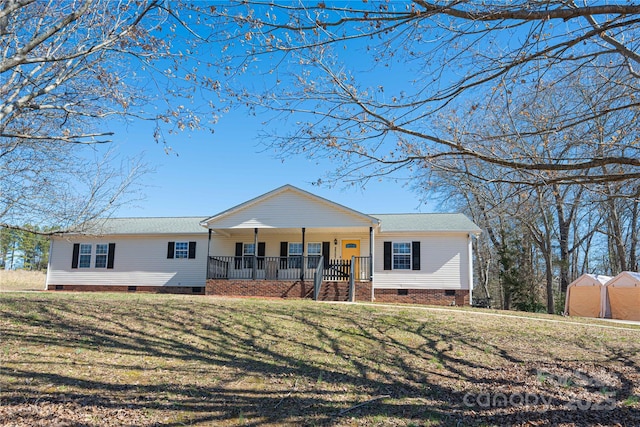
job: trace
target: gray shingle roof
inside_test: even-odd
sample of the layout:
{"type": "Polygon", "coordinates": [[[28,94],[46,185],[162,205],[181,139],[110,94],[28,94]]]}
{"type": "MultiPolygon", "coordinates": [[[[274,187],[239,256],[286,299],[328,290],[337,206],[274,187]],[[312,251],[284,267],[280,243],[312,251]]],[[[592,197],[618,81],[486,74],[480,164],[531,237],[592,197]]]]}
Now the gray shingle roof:
{"type": "Polygon", "coordinates": [[[403,232],[407,231],[426,232],[465,232],[478,233],[482,230],[467,217],[463,214],[459,213],[412,213],[408,214],[371,214],[370,216],[377,218],[381,221],[381,232],[403,232]]]}
{"type": "Polygon", "coordinates": [[[207,229],[199,225],[205,217],[197,216],[199,217],[150,217],[128,218],[113,218],[98,220],[86,227],[84,231],[89,234],[108,235],[171,234],[204,234],[208,233],[207,229]]]}
{"type": "MultiPolygon", "coordinates": [[[[199,224],[207,217],[144,217],[142,218],[112,218],[99,220],[86,227],[83,231],[88,234],[103,235],[147,235],[170,234],[206,234],[208,230],[199,224]]],[[[478,233],[482,230],[463,214],[455,213],[411,213],[409,214],[375,214],[370,216],[381,220],[381,232],[463,232],[478,233]]]]}

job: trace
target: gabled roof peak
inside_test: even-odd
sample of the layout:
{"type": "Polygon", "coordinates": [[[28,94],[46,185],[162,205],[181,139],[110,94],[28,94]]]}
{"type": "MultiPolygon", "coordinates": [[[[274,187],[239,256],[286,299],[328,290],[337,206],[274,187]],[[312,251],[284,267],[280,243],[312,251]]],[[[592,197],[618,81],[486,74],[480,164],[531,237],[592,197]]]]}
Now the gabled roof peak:
{"type": "Polygon", "coordinates": [[[301,189],[290,184],[286,184],[254,198],[228,209],[217,214],[202,221],[201,224],[206,227],[209,223],[267,200],[280,194],[290,191],[324,204],[336,209],[359,217],[374,225],[380,223],[378,219],[322,197],[301,189]]]}

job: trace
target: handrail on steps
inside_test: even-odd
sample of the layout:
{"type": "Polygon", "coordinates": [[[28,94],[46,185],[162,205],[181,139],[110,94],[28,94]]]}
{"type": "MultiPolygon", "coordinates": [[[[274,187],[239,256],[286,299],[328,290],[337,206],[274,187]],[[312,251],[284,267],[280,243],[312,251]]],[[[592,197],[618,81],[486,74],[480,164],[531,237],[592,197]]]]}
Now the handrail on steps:
{"type": "Polygon", "coordinates": [[[322,255],[315,270],[314,277],[314,301],[317,301],[319,296],[321,286],[323,278],[324,258],[322,255]]]}

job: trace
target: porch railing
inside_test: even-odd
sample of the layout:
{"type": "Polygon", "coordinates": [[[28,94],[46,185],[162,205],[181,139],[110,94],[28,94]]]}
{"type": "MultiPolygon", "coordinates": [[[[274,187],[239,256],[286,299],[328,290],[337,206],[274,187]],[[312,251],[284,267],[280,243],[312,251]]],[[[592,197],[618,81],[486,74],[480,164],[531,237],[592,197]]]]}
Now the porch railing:
{"type": "Polygon", "coordinates": [[[353,279],[356,281],[370,281],[373,273],[372,266],[371,257],[352,257],[352,265],[353,279]]]}
{"type": "Polygon", "coordinates": [[[323,274],[323,279],[327,281],[348,281],[351,273],[351,260],[336,259],[330,260],[325,263],[323,274]]]}
{"type": "Polygon", "coordinates": [[[265,257],[253,256],[210,256],[208,261],[207,274],[207,279],[239,279],[262,280],[282,280],[287,281],[304,280],[313,281],[316,271],[322,270],[322,281],[349,281],[352,274],[355,281],[370,280],[371,276],[371,257],[354,257],[348,260],[326,260],[320,256],[265,257]]]}
{"type": "Polygon", "coordinates": [[[247,256],[209,256],[208,271],[207,277],[210,279],[242,279],[265,280],[313,280],[315,269],[319,264],[322,256],[315,256],[269,257],[247,256]]]}

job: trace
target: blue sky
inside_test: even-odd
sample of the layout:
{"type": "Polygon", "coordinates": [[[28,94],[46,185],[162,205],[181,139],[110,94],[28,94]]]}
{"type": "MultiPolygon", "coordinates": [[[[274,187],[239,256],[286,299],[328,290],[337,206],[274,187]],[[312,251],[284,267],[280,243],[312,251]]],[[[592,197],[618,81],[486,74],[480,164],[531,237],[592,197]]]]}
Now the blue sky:
{"type": "Polygon", "coordinates": [[[206,216],[215,214],[286,184],[290,184],[305,190],[364,213],[400,213],[433,211],[435,207],[421,205],[418,196],[399,181],[368,182],[365,189],[338,184],[331,188],[324,186],[315,186],[310,183],[326,176],[331,167],[330,163],[317,164],[301,156],[290,158],[282,162],[271,153],[264,152],[265,148],[257,138],[259,127],[259,119],[236,112],[222,118],[216,126],[214,135],[205,131],[192,134],[179,134],[171,137],[171,146],[174,152],[166,155],[163,146],[155,143],[152,136],[152,129],[144,124],[113,127],[115,133],[113,140],[119,154],[124,157],[141,157],[155,171],[146,175],[139,183],[145,199],[125,205],[114,214],[119,217],[160,216],[206,216]]]}
{"type": "MultiPolygon", "coordinates": [[[[413,192],[402,181],[388,180],[367,182],[365,188],[338,183],[332,187],[311,185],[320,178],[325,178],[333,166],[329,160],[318,164],[302,156],[292,157],[282,162],[271,152],[267,152],[258,139],[264,117],[254,117],[238,109],[220,117],[213,134],[207,131],[167,136],[173,152],[165,155],[164,147],[155,143],[151,123],[133,123],[126,127],[118,123],[112,123],[113,141],[122,157],[134,157],[143,155],[143,159],[155,172],[144,177],[140,182],[144,199],[124,206],[116,212],[115,216],[171,216],[212,215],[286,184],[292,185],[364,213],[401,213],[434,211],[436,206],[420,204],[420,195],[413,192]]],[[[406,79],[400,79],[400,74],[407,72],[408,63],[393,71],[394,79],[388,78],[392,70],[387,67],[375,72],[361,59],[372,54],[365,49],[365,44],[357,44],[348,50],[344,60],[354,72],[363,67],[361,73],[373,87],[384,82],[386,89],[404,90],[406,79]]],[[[248,79],[251,85],[264,86],[272,76],[257,68],[253,77],[248,79]]],[[[219,56],[219,46],[211,45],[202,53],[206,57],[219,56]]],[[[256,67],[269,67],[267,58],[262,58],[256,67]]],[[[279,128],[277,132],[286,133],[286,129],[279,128]]]]}

